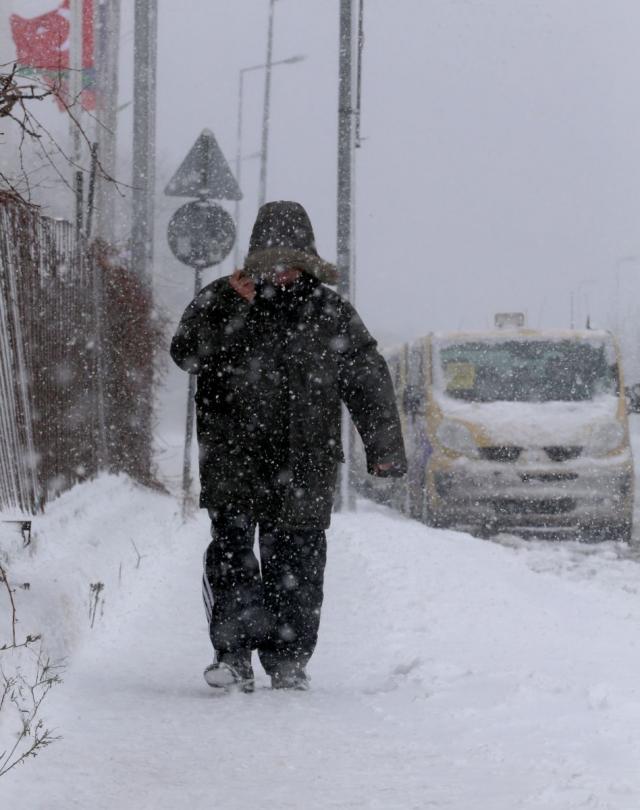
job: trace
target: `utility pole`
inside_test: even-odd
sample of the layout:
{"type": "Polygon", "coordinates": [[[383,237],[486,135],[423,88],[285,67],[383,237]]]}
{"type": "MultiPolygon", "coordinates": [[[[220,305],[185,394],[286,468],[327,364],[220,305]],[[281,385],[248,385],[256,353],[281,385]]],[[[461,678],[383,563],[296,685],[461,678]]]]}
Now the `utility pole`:
{"type": "MultiPolygon", "coordinates": [[[[243,112],[244,78],[245,73],[255,71],[267,69],[267,64],[258,64],[239,69],[237,125],[235,170],[237,184],[241,188],[241,173],[243,158],[242,152],[243,112]]],[[[306,55],[295,55],[290,57],[269,63],[271,68],[282,65],[296,64],[306,59],[306,55]]],[[[235,200],[234,213],[234,218],[238,235],[240,231],[240,198],[235,200]]],[[[240,259],[240,242],[239,235],[235,242],[234,253],[234,267],[239,267],[240,259]]],[[[250,157],[262,157],[261,151],[250,157]]]]}
{"type": "Polygon", "coordinates": [[[151,269],[153,257],[153,245],[155,166],[156,78],[157,4],[157,0],[136,0],[134,24],[134,94],[133,125],[133,171],[132,175],[133,197],[131,244],[131,259],[132,269],[151,286],[151,269]]]}
{"type": "MultiPolygon", "coordinates": [[[[353,0],[340,0],[339,53],[338,155],[337,192],[337,250],[338,292],[348,300],[352,299],[354,283],[353,248],[354,193],[354,176],[355,120],[354,99],[355,77],[353,53],[354,35],[353,0]]],[[[350,481],[353,462],[353,429],[345,407],[342,407],[342,440],[345,456],[345,464],[341,465],[339,486],[336,499],[336,510],[349,511],[355,509],[355,495],[350,481]]]]}
{"type": "Polygon", "coordinates": [[[70,73],[69,78],[69,105],[74,113],[70,121],[70,131],[72,143],[72,156],[76,171],[82,157],[80,127],[82,120],[83,59],[83,0],[71,0],[69,12],[70,17],[69,56],[70,73]]]}
{"type": "Polygon", "coordinates": [[[95,235],[111,245],[115,242],[115,185],[109,178],[114,178],[116,174],[118,84],[118,66],[121,0],[100,0],[94,4],[95,56],[96,74],[96,132],[97,154],[99,163],[107,177],[100,170],[96,174],[96,187],[95,216],[96,220],[95,235]]]}
{"type": "MultiPolygon", "coordinates": [[[[247,70],[246,68],[239,71],[238,104],[237,122],[236,145],[235,177],[239,187],[241,188],[242,141],[242,122],[243,100],[244,75],[247,70]]],[[[234,221],[238,232],[234,247],[234,269],[238,268],[240,264],[239,224],[240,222],[240,197],[234,202],[234,221]]]]}
{"type": "MultiPolygon", "coordinates": [[[[132,176],[133,196],[131,242],[131,269],[147,288],[147,296],[152,297],[152,275],[154,219],[155,167],[156,87],[157,11],[157,0],[136,0],[134,23],[134,98],[133,121],[133,169],[132,176]]],[[[141,430],[147,436],[145,457],[139,460],[140,468],[150,474],[151,463],[152,400],[153,371],[148,382],[149,399],[140,405],[139,417],[141,430]]]]}
{"type": "Polygon", "coordinates": [[[83,125],[82,106],[83,72],[83,0],[71,0],[70,4],[69,65],[70,69],[68,86],[69,98],[68,103],[72,113],[69,123],[70,129],[73,181],[73,186],[75,198],[75,214],[76,248],[79,257],[81,253],[81,238],[84,208],[83,176],[81,168],[82,154],[82,146],[80,129],[83,125]]]}
{"type": "MultiPolygon", "coordinates": [[[[111,246],[115,241],[115,186],[113,181],[116,171],[119,39],[120,31],[120,0],[96,0],[93,5],[94,45],[94,62],[96,73],[95,94],[96,98],[95,131],[95,140],[93,145],[89,202],[85,232],[88,240],[92,237],[91,216],[95,209],[95,236],[111,246]],[[95,195],[92,200],[92,189],[95,195]]],[[[97,380],[98,390],[98,428],[97,445],[99,466],[109,468],[109,444],[107,440],[105,391],[104,384],[111,374],[111,359],[104,337],[106,314],[104,304],[104,280],[101,268],[94,256],[93,264],[94,284],[94,319],[98,352],[97,380]]]]}
{"type": "Polygon", "coordinates": [[[268,150],[268,136],[270,109],[271,77],[272,67],[273,37],[274,10],[275,0],[270,0],[267,45],[267,54],[265,68],[265,85],[263,111],[262,136],[259,189],[259,197],[258,201],[259,207],[265,203],[266,199],[267,168],[268,150]]]}

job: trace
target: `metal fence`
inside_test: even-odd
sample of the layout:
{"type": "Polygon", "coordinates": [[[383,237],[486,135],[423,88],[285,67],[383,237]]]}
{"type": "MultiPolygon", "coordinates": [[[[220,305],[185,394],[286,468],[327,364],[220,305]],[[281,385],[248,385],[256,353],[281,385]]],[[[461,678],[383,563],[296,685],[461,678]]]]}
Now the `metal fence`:
{"type": "Polygon", "coordinates": [[[115,260],[104,245],[94,244],[89,250],[77,242],[71,224],[41,216],[37,210],[0,193],[0,509],[11,507],[29,513],[41,510],[48,499],[77,482],[92,477],[99,469],[122,470],[142,480],[150,476],[151,390],[153,375],[153,350],[158,338],[152,317],[150,292],[115,260]]]}

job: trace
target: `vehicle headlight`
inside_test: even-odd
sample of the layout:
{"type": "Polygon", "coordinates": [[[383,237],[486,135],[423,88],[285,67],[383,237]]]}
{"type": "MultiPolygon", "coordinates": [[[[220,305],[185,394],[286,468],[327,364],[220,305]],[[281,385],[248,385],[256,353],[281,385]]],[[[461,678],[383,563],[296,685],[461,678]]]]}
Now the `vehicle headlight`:
{"type": "Polygon", "coordinates": [[[625,432],[623,427],[618,421],[600,424],[594,427],[591,432],[586,445],[586,454],[597,457],[605,456],[621,447],[624,441],[625,436],[625,432]]]}
{"type": "Polygon", "coordinates": [[[470,457],[478,457],[478,449],[471,432],[465,425],[459,422],[451,420],[443,420],[437,429],[436,436],[440,444],[445,448],[456,453],[470,457]]]}

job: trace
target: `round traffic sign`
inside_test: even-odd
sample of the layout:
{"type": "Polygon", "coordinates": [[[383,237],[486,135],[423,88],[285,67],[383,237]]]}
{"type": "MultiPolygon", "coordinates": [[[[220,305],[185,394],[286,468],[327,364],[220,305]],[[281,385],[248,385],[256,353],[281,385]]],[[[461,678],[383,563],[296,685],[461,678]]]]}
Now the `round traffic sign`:
{"type": "Polygon", "coordinates": [[[200,200],[187,203],[179,208],[172,217],[168,226],[168,240],[171,251],[178,260],[194,269],[201,269],[213,266],[223,261],[230,251],[235,241],[236,231],[233,219],[225,209],[209,200],[200,200]]]}

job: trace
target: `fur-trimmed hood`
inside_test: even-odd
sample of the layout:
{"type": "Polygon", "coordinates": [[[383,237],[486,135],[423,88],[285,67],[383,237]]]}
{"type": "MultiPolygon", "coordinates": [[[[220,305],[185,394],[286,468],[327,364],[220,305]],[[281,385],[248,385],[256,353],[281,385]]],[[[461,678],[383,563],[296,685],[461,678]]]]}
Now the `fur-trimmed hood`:
{"type": "Polygon", "coordinates": [[[260,208],[251,235],[248,254],[244,266],[245,272],[254,278],[264,275],[278,266],[299,268],[311,274],[323,282],[334,285],[338,279],[336,266],[322,259],[317,253],[313,229],[307,213],[300,203],[289,201],[276,201],[267,203],[260,208]]]}
{"type": "Polygon", "coordinates": [[[249,254],[246,258],[244,268],[246,273],[255,278],[264,275],[275,267],[295,267],[305,271],[316,277],[319,281],[329,284],[336,284],[338,279],[336,266],[323,260],[319,256],[295,248],[273,247],[259,250],[249,254]]]}

